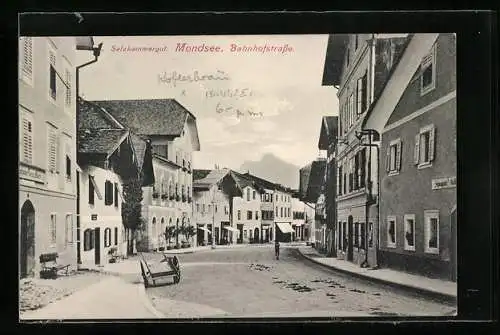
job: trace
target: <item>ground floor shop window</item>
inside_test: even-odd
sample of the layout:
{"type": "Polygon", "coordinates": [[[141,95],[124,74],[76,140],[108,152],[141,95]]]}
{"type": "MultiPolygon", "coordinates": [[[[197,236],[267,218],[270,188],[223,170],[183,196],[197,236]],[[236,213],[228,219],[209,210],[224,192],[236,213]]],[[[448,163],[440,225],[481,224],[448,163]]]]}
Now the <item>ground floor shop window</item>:
{"type": "Polygon", "coordinates": [[[404,246],[405,250],[415,251],[415,215],[411,214],[408,214],[404,216],[405,228],[405,242],[404,246]]]}
{"type": "Polygon", "coordinates": [[[424,212],[425,226],[425,240],[424,238],[425,244],[425,252],[437,254],[439,253],[439,212],[436,210],[429,210],[424,212]]]}
{"type": "Polygon", "coordinates": [[[86,229],[84,232],[84,251],[88,251],[93,249],[94,247],[93,231],[90,229],[86,229]]]}
{"type": "Polygon", "coordinates": [[[387,219],[387,246],[390,247],[395,248],[396,246],[396,217],[394,216],[389,216],[387,219]]]}

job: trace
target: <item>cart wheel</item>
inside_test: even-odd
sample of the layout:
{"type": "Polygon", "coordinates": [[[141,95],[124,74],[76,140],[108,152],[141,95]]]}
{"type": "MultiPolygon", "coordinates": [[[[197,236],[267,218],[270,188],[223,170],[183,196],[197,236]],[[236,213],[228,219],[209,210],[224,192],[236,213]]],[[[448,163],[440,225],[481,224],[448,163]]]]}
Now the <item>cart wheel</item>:
{"type": "Polygon", "coordinates": [[[175,284],[179,283],[180,279],[177,275],[173,277],[174,283],[175,284]]]}
{"type": "Polygon", "coordinates": [[[178,260],[176,256],[174,256],[172,260],[172,264],[176,267],[178,267],[178,260]]]}

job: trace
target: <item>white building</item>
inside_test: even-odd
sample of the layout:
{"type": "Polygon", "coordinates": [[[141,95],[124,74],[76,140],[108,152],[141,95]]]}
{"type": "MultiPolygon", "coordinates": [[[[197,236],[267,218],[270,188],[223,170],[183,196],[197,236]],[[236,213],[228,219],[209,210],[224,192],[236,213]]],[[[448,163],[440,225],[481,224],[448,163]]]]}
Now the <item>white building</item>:
{"type": "MultiPolygon", "coordinates": [[[[142,214],[146,222],[143,232],[143,237],[138,246],[142,250],[155,250],[166,245],[164,236],[167,226],[174,226],[177,230],[182,226],[192,226],[192,151],[200,151],[200,146],[195,116],[174,99],[146,99],[144,100],[111,100],[94,102],[105,109],[118,122],[133,132],[141,139],[150,141],[153,153],[153,165],[155,180],[154,185],[143,187],[143,203],[142,214]]],[[[176,245],[182,242],[194,244],[192,235],[187,242],[182,234],[176,234],[175,241],[176,245]]]]}
{"type": "Polygon", "coordinates": [[[306,205],[296,197],[292,197],[292,202],[291,206],[292,210],[292,227],[294,230],[294,235],[293,233],[294,240],[299,240],[303,241],[304,240],[305,214],[305,209],[306,205]]]}

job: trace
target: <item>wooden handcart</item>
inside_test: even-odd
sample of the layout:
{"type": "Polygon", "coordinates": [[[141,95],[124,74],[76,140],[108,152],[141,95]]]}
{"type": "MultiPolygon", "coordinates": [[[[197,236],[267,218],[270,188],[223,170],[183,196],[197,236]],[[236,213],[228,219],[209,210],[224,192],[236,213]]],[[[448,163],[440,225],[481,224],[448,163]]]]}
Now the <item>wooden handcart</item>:
{"type": "Polygon", "coordinates": [[[159,263],[154,266],[147,263],[142,254],[141,255],[140,265],[141,267],[141,271],[145,287],[156,286],[156,281],[172,276],[174,284],[179,283],[181,276],[181,272],[179,262],[177,256],[170,257],[164,254],[163,253],[164,258],[159,263]],[[149,285],[151,281],[152,285],[149,285]]]}

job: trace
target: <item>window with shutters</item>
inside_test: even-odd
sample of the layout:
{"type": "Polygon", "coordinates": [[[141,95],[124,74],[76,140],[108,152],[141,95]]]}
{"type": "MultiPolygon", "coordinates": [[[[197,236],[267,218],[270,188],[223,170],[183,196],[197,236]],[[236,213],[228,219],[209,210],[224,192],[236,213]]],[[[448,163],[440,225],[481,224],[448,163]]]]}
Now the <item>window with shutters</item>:
{"type": "Polygon", "coordinates": [[[396,217],[394,216],[388,216],[387,221],[387,247],[395,248],[397,240],[396,239],[396,217]]]}
{"type": "Polygon", "coordinates": [[[415,249],[415,215],[413,214],[405,214],[404,217],[405,230],[404,232],[405,236],[404,243],[404,248],[405,250],[414,251],[415,249]]]}
{"type": "Polygon", "coordinates": [[[93,236],[92,229],[86,229],[84,232],[84,251],[88,251],[93,249],[94,245],[94,241],[93,236]]]}
{"type": "Polygon", "coordinates": [[[423,57],[421,64],[420,82],[421,84],[421,96],[431,91],[435,88],[436,84],[436,49],[435,44],[426,56],[423,57]]]}
{"type": "Polygon", "coordinates": [[[424,213],[425,226],[424,233],[424,241],[425,243],[424,248],[427,253],[439,254],[439,211],[435,210],[425,210],[424,213]]]}
{"type": "Polygon", "coordinates": [[[240,220],[241,220],[241,210],[238,210],[237,213],[237,219],[240,220]]]}
{"type": "Polygon", "coordinates": [[[105,205],[107,206],[112,205],[114,200],[113,193],[113,183],[107,180],[105,182],[105,205]]]}
{"type": "Polygon", "coordinates": [[[48,42],[48,49],[49,81],[49,88],[48,92],[50,101],[55,102],[57,101],[57,62],[56,60],[57,58],[55,49],[52,46],[50,42],[48,42]]]}
{"type": "Polygon", "coordinates": [[[390,142],[388,147],[386,163],[386,170],[389,174],[390,175],[394,175],[399,173],[401,168],[401,155],[402,143],[400,139],[397,139],[390,142]]]}
{"type": "Polygon", "coordinates": [[[33,164],[33,143],[34,135],[33,130],[34,132],[33,125],[34,125],[32,116],[26,113],[21,113],[21,139],[22,143],[20,148],[21,150],[20,157],[21,161],[27,164],[33,164]]]}
{"type": "Polygon", "coordinates": [[[64,85],[65,91],[64,104],[66,112],[71,113],[72,111],[71,106],[72,108],[72,68],[68,61],[64,58],[64,85]]]}
{"type": "Polygon", "coordinates": [[[420,133],[415,136],[414,162],[420,168],[425,168],[431,166],[435,158],[435,133],[436,133],[434,125],[430,125],[420,129],[420,133]]]}
{"type": "Polygon", "coordinates": [[[26,83],[32,86],[34,82],[33,57],[33,49],[34,51],[33,44],[34,42],[33,37],[21,37],[21,45],[20,49],[21,53],[21,60],[20,58],[21,64],[20,63],[21,71],[21,79],[26,83]]]}
{"type": "Polygon", "coordinates": [[[276,205],[275,212],[275,216],[278,217],[279,215],[279,210],[277,206],[276,205]]]}
{"type": "Polygon", "coordinates": [[[51,246],[55,246],[57,242],[57,218],[55,213],[51,214],[50,215],[50,240],[51,246]]]}
{"type": "Polygon", "coordinates": [[[47,124],[47,131],[48,137],[47,141],[48,145],[47,144],[48,150],[48,171],[51,173],[58,173],[58,148],[59,142],[57,128],[50,124],[47,124]]]}
{"type": "Polygon", "coordinates": [[[251,220],[252,218],[252,211],[247,211],[247,220],[251,220]]]}
{"type": "Polygon", "coordinates": [[[88,203],[92,205],[94,205],[95,201],[95,192],[94,183],[92,181],[93,176],[89,176],[89,198],[88,203]]]}
{"type": "Polygon", "coordinates": [[[114,244],[115,246],[118,245],[118,229],[116,226],[114,229],[114,244]]]}
{"type": "Polygon", "coordinates": [[[118,183],[114,183],[114,206],[117,207],[118,207],[119,203],[118,200],[118,183]]]}
{"type": "Polygon", "coordinates": [[[65,221],[65,245],[67,248],[68,244],[73,242],[73,235],[72,214],[66,214],[65,221]]]}

